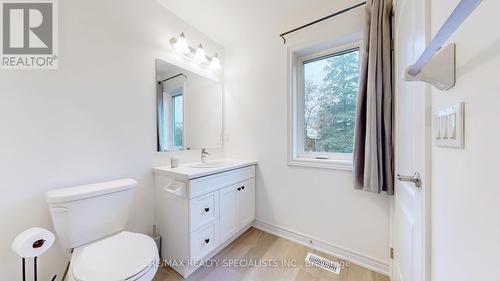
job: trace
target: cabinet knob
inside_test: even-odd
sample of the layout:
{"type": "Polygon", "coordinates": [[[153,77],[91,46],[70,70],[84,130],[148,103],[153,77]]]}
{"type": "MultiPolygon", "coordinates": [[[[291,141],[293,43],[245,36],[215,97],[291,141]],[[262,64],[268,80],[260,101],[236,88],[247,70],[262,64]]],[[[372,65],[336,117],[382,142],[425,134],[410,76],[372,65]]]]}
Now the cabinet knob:
{"type": "Polygon", "coordinates": [[[245,186],[241,186],[241,189],[244,190],[245,188],[245,186]]]}
{"type": "Polygon", "coordinates": [[[210,241],[210,239],[206,239],[204,240],[207,245],[210,241]]]}
{"type": "Polygon", "coordinates": [[[239,191],[241,191],[241,187],[240,187],[236,189],[239,191]]]}
{"type": "Polygon", "coordinates": [[[204,208],[205,212],[209,212],[210,209],[208,208],[204,208]]]}

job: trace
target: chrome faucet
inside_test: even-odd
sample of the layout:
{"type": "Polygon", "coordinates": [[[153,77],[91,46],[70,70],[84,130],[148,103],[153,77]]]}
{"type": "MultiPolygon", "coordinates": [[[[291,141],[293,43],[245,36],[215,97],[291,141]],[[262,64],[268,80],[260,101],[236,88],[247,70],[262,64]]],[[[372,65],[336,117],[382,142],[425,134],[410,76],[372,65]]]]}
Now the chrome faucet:
{"type": "Polygon", "coordinates": [[[212,155],[206,151],[206,148],[202,148],[201,153],[201,161],[202,163],[206,163],[207,159],[206,159],[208,155],[212,155]]]}

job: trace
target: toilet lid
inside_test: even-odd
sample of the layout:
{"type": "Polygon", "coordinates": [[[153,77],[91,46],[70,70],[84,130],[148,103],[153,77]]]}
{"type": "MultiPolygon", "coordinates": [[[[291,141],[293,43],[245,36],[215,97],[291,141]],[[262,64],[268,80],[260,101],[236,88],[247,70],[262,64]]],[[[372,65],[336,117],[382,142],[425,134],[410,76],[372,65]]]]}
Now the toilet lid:
{"type": "Polygon", "coordinates": [[[123,280],[134,280],[144,274],[153,264],[158,258],[157,248],[155,243],[150,237],[143,234],[133,233],[125,231],[88,245],[77,248],[73,253],[72,260],[72,272],[74,277],[80,281],[86,281],[90,280],[95,281],[104,280],[108,281],[123,280]]]}

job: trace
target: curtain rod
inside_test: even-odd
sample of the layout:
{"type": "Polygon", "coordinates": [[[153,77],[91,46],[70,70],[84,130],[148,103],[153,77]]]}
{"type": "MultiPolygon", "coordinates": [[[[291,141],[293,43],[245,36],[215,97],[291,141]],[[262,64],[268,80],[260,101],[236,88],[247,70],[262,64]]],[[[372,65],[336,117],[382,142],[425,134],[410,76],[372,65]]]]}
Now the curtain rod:
{"type": "Polygon", "coordinates": [[[160,83],[160,84],[166,81],[176,78],[180,76],[184,76],[186,79],[187,77],[185,74],[181,73],[179,74],[178,74],[174,76],[170,77],[160,81],[157,82],[160,83]]]}
{"type": "Polygon", "coordinates": [[[286,44],[286,40],[285,36],[289,34],[305,28],[323,21],[342,14],[347,12],[353,9],[357,8],[366,4],[366,2],[363,2],[345,9],[340,11],[324,17],[314,21],[301,26],[283,33],[279,35],[283,40],[283,43],[286,44]]]}

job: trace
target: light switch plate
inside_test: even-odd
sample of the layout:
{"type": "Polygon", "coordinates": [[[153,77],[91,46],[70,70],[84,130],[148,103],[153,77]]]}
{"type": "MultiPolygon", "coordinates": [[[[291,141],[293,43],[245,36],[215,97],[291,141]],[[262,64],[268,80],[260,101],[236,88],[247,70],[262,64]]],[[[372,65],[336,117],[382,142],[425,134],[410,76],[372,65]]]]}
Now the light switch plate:
{"type": "Polygon", "coordinates": [[[462,150],[465,146],[465,103],[463,102],[456,105],[441,109],[435,113],[435,134],[434,138],[437,145],[443,147],[461,148],[462,150]]]}

